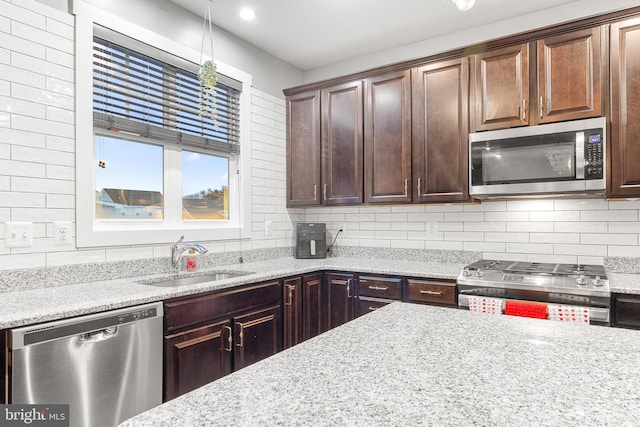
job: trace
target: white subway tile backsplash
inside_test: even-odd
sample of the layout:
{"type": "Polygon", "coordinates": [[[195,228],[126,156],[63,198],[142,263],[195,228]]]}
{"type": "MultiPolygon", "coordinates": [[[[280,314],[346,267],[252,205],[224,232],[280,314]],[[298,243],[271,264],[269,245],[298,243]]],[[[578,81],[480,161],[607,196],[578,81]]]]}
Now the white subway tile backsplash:
{"type": "Polygon", "coordinates": [[[46,194],[46,207],[52,209],[56,208],[75,209],[75,195],[55,194],[46,194]]]}
{"type": "Polygon", "coordinates": [[[485,221],[500,221],[509,222],[530,221],[529,212],[524,212],[513,211],[509,212],[485,212],[485,221]]]}
{"type": "Polygon", "coordinates": [[[603,199],[559,199],[554,201],[555,210],[559,211],[562,210],[608,210],[608,202],[603,199]]]}
{"type": "Polygon", "coordinates": [[[465,231],[464,228],[464,223],[462,222],[435,222],[437,231],[442,232],[460,232],[465,231]]]}
{"type": "Polygon", "coordinates": [[[547,263],[562,263],[573,264],[577,263],[577,256],[563,255],[555,255],[533,254],[527,254],[526,261],[530,262],[547,263]]]}
{"type": "Polygon", "coordinates": [[[526,261],[526,254],[520,254],[501,252],[483,252],[482,257],[485,259],[491,259],[511,261],[526,261]]]}
{"type": "Polygon", "coordinates": [[[46,79],[44,75],[39,73],[7,65],[0,64],[0,75],[2,79],[12,83],[25,85],[31,87],[42,89],[45,89],[46,85],[46,79]]]}
{"type": "Polygon", "coordinates": [[[105,252],[105,258],[107,262],[114,261],[125,261],[129,260],[140,259],[153,258],[154,254],[153,247],[139,247],[135,248],[107,248],[105,252]]]}
{"type": "Polygon", "coordinates": [[[464,205],[464,212],[476,212],[499,211],[506,211],[506,201],[491,201],[487,202],[473,204],[468,204],[464,205]]]}
{"type": "Polygon", "coordinates": [[[407,220],[412,222],[416,221],[431,222],[440,222],[444,221],[444,213],[440,212],[420,213],[412,212],[407,213],[407,220]]]}
{"type": "Polygon", "coordinates": [[[8,17],[0,15],[0,32],[6,33],[10,33],[11,23],[10,19],[8,17]]]}
{"type": "Polygon", "coordinates": [[[395,230],[416,231],[424,231],[426,228],[426,224],[423,222],[391,222],[391,230],[395,230]]]}
{"type": "Polygon", "coordinates": [[[98,249],[94,250],[81,250],[62,252],[46,253],[46,262],[47,266],[54,266],[69,265],[89,263],[100,263],[106,261],[105,249],[98,249]]]}
{"type": "Polygon", "coordinates": [[[11,28],[11,34],[19,38],[34,42],[44,47],[49,47],[57,49],[63,52],[70,53],[74,53],[74,44],[73,40],[50,33],[45,30],[37,28],[31,25],[26,24],[13,20],[11,28]]]}
{"type": "Polygon", "coordinates": [[[13,176],[11,179],[11,191],[41,193],[66,194],[75,194],[75,181],[59,180],[55,180],[36,178],[13,176]]]}
{"type": "Polygon", "coordinates": [[[578,263],[581,264],[604,265],[604,258],[606,257],[599,256],[601,257],[587,256],[578,256],[578,263]]]}
{"type": "Polygon", "coordinates": [[[13,145],[17,145],[35,147],[44,148],[46,144],[46,137],[44,134],[29,132],[6,128],[0,128],[0,143],[13,145]]]}
{"type": "MultiPolygon", "coordinates": [[[[0,191],[10,191],[11,187],[10,183],[12,179],[8,176],[4,176],[0,175],[0,191]]],[[[9,220],[11,218],[10,217],[5,219],[5,220],[9,220]]],[[[0,213],[4,213],[1,208],[0,213]]],[[[0,219],[1,222],[3,220],[1,219],[0,219]]]]}
{"type": "Polygon", "coordinates": [[[0,191],[0,207],[4,207],[15,208],[19,207],[38,208],[45,208],[45,195],[41,194],[25,193],[0,191]]]}
{"type": "Polygon", "coordinates": [[[0,159],[10,159],[11,147],[9,144],[4,144],[0,143],[0,159]]]}
{"type": "Polygon", "coordinates": [[[59,93],[16,83],[12,83],[11,92],[11,96],[15,98],[28,100],[50,106],[58,107],[64,109],[73,110],[75,103],[73,96],[63,93],[59,93]]]}
{"type": "Polygon", "coordinates": [[[506,225],[506,232],[552,232],[554,227],[554,222],[507,222],[506,225]]]}
{"type": "Polygon", "coordinates": [[[72,153],[75,152],[75,140],[71,138],[67,138],[50,135],[46,135],[46,148],[50,150],[63,151],[72,153]]]}
{"type": "Polygon", "coordinates": [[[584,245],[638,245],[638,234],[631,233],[619,234],[585,234],[580,235],[580,243],[584,245]]]}
{"type": "Polygon", "coordinates": [[[32,222],[66,221],[75,221],[75,209],[60,209],[36,208],[28,207],[30,208],[12,207],[12,220],[32,222]]]}
{"type": "Polygon", "coordinates": [[[490,242],[529,242],[529,233],[521,233],[509,232],[511,233],[503,232],[485,232],[485,241],[490,242]]]}
{"type": "Polygon", "coordinates": [[[546,211],[554,209],[554,204],[553,200],[514,200],[512,201],[507,201],[507,211],[546,211]]]}
{"type": "Polygon", "coordinates": [[[73,26],[55,19],[47,18],[46,23],[46,28],[47,32],[51,33],[70,40],[74,40],[74,28],[73,26]]]}
{"type": "Polygon", "coordinates": [[[388,248],[392,247],[391,246],[390,240],[386,240],[380,239],[374,238],[376,239],[360,239],[359,244],[360,242],[360,246],[369,247],[388,248]]]}
{"type": "Polygon", "coordinates": [[[640,233],[640,222],[612,222],[608,224],[608,231],[611,233],[640,233]]]}
{"type": "MultiPolygon", "coordinates": [[[[46,267],[46,253],[34,253],[32,254],[16,254],[18,255],[3,254],[0,257],[0,270],[8,270],[32,268],[39,268],[46,267]]],[[[2,247],[4,247],[3,241],[0,241],[2,247]]]]}
{"type": "Polygon", "coordinates": [[[464,222],[464,231],[483,231],[490,232],[488,231],[498,232],[502,232],[506,231],[506,222],[493,222],[487,221],[485,222],[464,222]]]}
{"type": "Polygon", "coordinates": [[[67,166],[75,166],[75,156],[71,153],[30,147],[18,146],[12,146],[11,155],[13,160],[36,163],[44,163],[67,166]]]}
{"type": "Polygon", "coordinates": [[[391,240],[390,245],[391,248],[414,249],[424,249],[425,245],[425,241],[415,240],[391,240]]]}
{"type": "Polygon", "coordinates": [[[530,213],[530,220],[533,221],[580,221],[580,211],[535,211],[530,213]]]}
{"type": "Polygon", "coordinates": [[[640,210],[640,200],[634,199],[636,200],[613,199],[608,202],[609,209],[614,210],[620,210],[618,209],[626,210],[631,209],[640,210]]]}
{"type": "Polygon", "coordinates": [[[0,160],[0,175],[5,175],[15,177],[44,178],[46,175],[45,165],[41,164],[10,160],[0,160]]]}
{"type": "Polygon", "coordinates": [[[46,167],[46,177],[50,179],[63,180],[69,180],[71,181],[75,179],[75,166],[63,166],[52,164],[48,164],[46,167]]]}
{"type": "Polygon", "coordinates": [[[530,243],[553,243],[576,244],[580,244],[580,234],[576,233],[530,233],[530,243]]]}
{"type": "Polygon", "coordinates": [[[0,32],[0,46],[11,51],[15,51],[38,58],[44,59],[46,50],[45,46],[13,35],[2,32],[0,32]]]}
{"type": "Polygon", "coordinates": [[[11,82],[2,80],[0,80],[0,96],[9,96],[11,93],[11,82]]]}
{"type": "Polygon", "coordinates": [[[472,241],[484,241],[484,233],[480,232],[444,232],[444,240],[465,242],[472,241]]]}
{"type": "Polygon", "coordinates": [[[553,244],[532,243],[528,243],[508,242],[505,247],[506,252],[518,253],[535,254],[553,254],[553,244]]]}
{"type": "Polygon", "coordinates": [[[555,244],[554,247],[554,254],[571,255],[603,256],[607,256],[607,247],[602,245],[587,245],[583,244],[577,245],[555,244]]]}
{"type": "MultiPolygon", "coordinates": [[[[12,52],[7,49],[0,47],[0,64],[9,65],[10,65],[11,59],[11,53],[12,52]]],[[[11,82],[5,81],[4,81],[7,85],[11,82]]]]}
{"type": "Polygon", "coordinates": [[[610,222],[615,221],[638,221],[638,210],[613,210],[615,211],[607,210],[602,211],[585,211],[581,212],[581,221],[606,221],[610,222]]]}
{"type": "Polygon", "coordinates": [[[495,242],[464,242],[464,250],[468,251],[487,252],[505,252],[506,247],[505,243],[495,242]]]}
{"type": "Polygon", "coordinates": [[[607,251],[606,256],[613,257],[640,257],[640,246],[625,246],[611,245],[607,247],[607,251]]]}
{"type": "Polygon", "coordinates": [[[447,241],[429,240],[424,242],[425,246],[425,249],[449,250],[464,250],[464,246],[463,242],[453,241],[447,241]]]}
{"type": "Polygon", "coordinates": [[[449,212],[444,214],[444,222],[451,221],[465,222],[478,221],[485,221],[485,214],[482,212],[449,212]]]}
{"type": "Polygon", "coordinates": [[[15,22],[20,22],[28,24],[36,28],[45,29],[46,27],[46,17],[40,13],[34,12],[29,9],[24,7],[28,1],[20,5],[9,3],[5,1],[2,2],[2,10],[0,13],[4,16],[15,22]]]}
{"type": "Polygon", "coordinates": [[[26,101],[13,98],[6,96],[0,96],[0,110],[8,113],[25,115],[27,116],[44,119],[46,115],[46,109],[43,105],[26,101]]]}
{"type": "Polygon", "coordinates": [[[608,224],[605,222],[555,222],[553,232],[564,232],[587,233],[608,233],[608,224]]]}

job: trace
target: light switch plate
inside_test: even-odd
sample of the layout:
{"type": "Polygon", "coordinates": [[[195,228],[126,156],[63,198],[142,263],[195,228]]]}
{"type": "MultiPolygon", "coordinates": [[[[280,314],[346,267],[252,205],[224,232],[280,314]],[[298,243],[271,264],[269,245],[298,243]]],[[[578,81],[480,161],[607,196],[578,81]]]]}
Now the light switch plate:
{"type": "Polygon", "coordinates": [[[5,222],[5,247],[10,248],[20,248],[31,247],[33,244],[33,224],[30,222],[5,222]]]}

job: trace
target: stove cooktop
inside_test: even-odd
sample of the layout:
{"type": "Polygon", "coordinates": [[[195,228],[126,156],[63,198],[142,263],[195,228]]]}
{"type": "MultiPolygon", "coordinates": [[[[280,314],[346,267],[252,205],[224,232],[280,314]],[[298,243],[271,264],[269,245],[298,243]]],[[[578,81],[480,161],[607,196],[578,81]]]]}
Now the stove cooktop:
{"type": "Polygon", "coordinates": [[[482,260],[471,264],[464,268],[458,278],[458,284],[462,285],[504,288],[513,288],[529,290],[543,290],[584,295],[609,295],[609,284],[604,267],[600,265],[545,263],[495,260],[482,260]]]}

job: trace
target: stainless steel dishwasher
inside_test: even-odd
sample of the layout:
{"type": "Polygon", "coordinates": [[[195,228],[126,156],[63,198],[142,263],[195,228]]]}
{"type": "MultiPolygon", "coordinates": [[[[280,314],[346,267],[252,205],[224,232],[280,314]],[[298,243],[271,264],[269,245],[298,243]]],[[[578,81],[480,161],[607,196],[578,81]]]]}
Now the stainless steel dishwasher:
{"type": "Polygon", "coordinates": [[[163,316],[162,303],[149,304],[14,329],[10,331],[12,360],[11,403],[42,404],[69,404],[69,418],[71,427],[100,426],[112,427],[129,418],[161,403],[162,397],[162,348],[163,316]]]}

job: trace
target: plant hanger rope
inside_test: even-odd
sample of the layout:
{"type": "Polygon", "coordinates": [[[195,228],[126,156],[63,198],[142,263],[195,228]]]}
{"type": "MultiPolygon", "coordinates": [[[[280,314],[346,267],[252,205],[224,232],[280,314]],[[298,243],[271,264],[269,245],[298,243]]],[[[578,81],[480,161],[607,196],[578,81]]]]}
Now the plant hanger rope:
{"type": "Polygon", "coordinates": [[[201,83],[200,115],[203,117],[211,117],[216,128],[219,124],[216,116],[215,97],[215,87],[217,83],[217,68],[214,61],[213,38],[213,28],[211,16],[212,0],[210,0],[206,3],[203,24],[200,61],[201,66],[199,74],[199,79],[201,83]],[[211,53],[211,60],[203,62],[205,41],[205,37],[207,30],[207,23],[208,25],[209,41],[211,53]]]}

